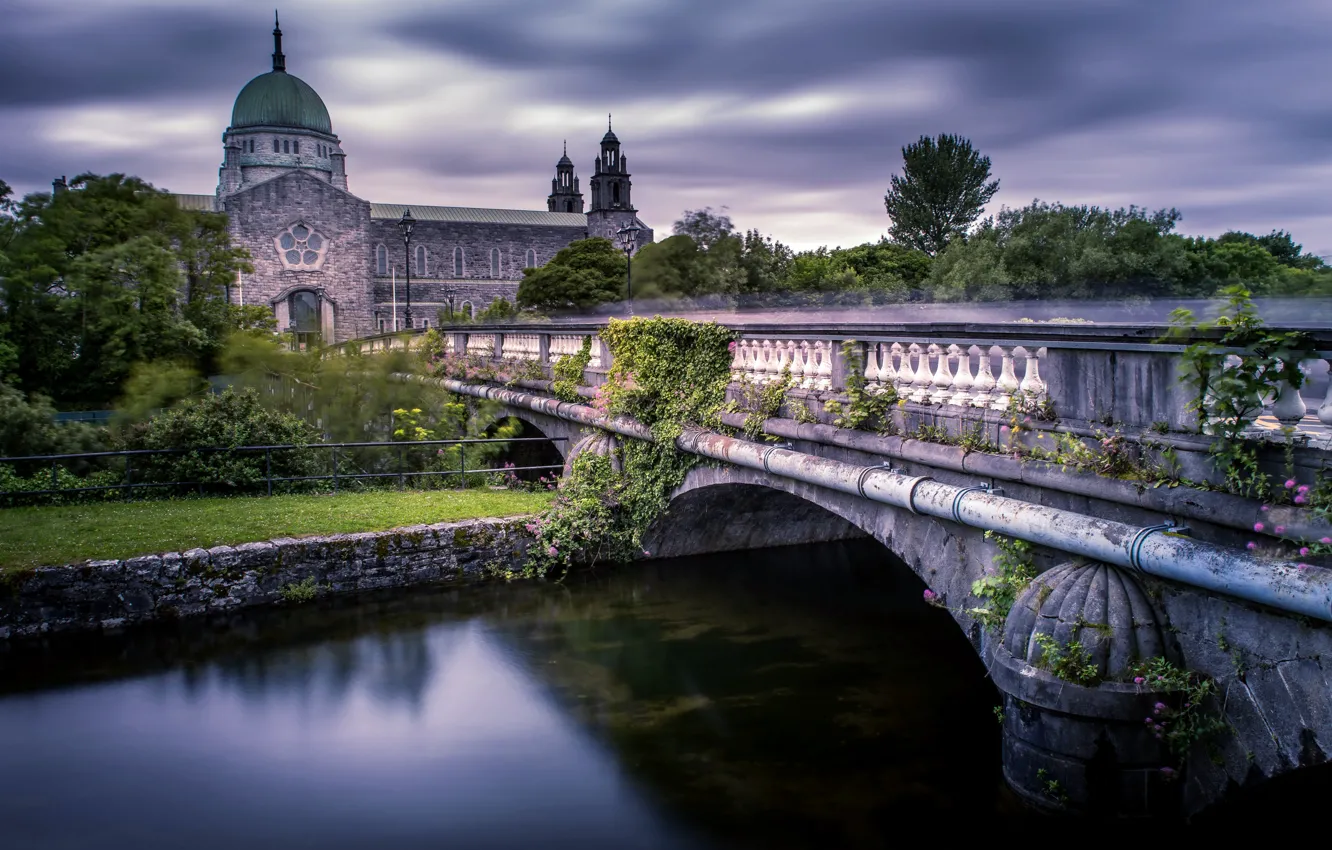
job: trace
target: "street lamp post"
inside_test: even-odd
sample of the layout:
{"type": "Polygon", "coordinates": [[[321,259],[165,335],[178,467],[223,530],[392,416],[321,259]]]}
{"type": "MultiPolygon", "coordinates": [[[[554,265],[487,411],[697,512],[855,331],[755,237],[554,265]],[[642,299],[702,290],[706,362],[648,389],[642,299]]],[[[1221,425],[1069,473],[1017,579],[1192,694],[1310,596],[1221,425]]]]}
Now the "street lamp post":
{"type": "Polygon", "coordinates": [[[626,255],[627,279],[627,299],[629,316],[633,317],[632,290],[632,269],[631,256],[636,243],[636,238],[641,229],[633,223],[617,231],[623,249],[626,255]]]}
{"type": "Polygon", "coordinates": [[[416,222],[409,209],[405,209],[403,214],[398,224],[403,236],[406,252],[406,260],[405,264],[406,276],[405,284],[406,288],[406,303],[404,315],[404,325],[408,330],[412,329],[411,291],[410,287],[411,277],[411,240],[413,228],[416,222]]]}

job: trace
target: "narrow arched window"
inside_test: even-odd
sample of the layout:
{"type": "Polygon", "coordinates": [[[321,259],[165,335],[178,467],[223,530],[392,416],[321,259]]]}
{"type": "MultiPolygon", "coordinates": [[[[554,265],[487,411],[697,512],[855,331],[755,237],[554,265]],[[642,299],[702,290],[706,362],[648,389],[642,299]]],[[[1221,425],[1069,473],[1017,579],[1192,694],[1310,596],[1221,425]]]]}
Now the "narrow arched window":
{"type": "Polygon", "coordinates": [[[282,140],[283,153],[290,153],[290,140],[282,140]]]}
{"type": "Polygon", "coordinates": [[[573,212],[573,202],[570,200],[566,200],[566,212],[573,212]]]}
{"type": "Polygon", "coordinates": [[[474,309],[472,303],[469,301],[464,301],[460,306],[460,311],[463,316],[469,319],[474,316],[474,309]]]}
{"type": "Polygon", "coordinates": [[[293,153],[299,154],[299,141],[293,141],[293,153]]]}
{"type": "Polygon", "coordinates": [[[426,276],[427,261],[426,250],[424,246],[418,245],[415,251],[415,273],[419,276],[426,276]]]}
{"type": "Polygon", "coordinates": [[[456,247],[454,253],[454,258],[453,262],[454,268],[454,277],[462,277],[464,273],[464,253],[462,247],[456,247]]]}
{"type": "Polygon", "coordinates": [[[496,248],[492,248],[490,259],[491,271],[491,278],[498,278],[500,275],[500,251],[496,248]]]}
{"type": "Polygon", "coordinates": [[[279,140],[275,139],[273,141],[273,149],[274,153],[280,153],[280,145],[279,140]]]}
{"type": "Polygon", "coordinates": [[[529,248],[526,253],[526,260],[525,267],[530,268],[534,268],[536,265],[536,255],[534,249],[529,248]]]}
{"type": "Polygon", "coordinates": [[[381,244],[376,247],[376,273],[380,275],[388,275],[387,248],[381,244]]]}
{"type": "Polygon", "coordinates": [[[620,187],[618,182],[612,184],[613,203],[617,204],[620,203],[620,187]]]}

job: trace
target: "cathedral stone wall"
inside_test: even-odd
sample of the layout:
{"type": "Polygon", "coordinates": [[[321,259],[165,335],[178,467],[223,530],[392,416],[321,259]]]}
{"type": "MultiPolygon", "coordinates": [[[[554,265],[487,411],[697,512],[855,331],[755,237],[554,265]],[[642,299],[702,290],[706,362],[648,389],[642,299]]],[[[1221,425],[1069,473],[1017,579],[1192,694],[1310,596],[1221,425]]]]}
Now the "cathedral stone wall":
{"type": "MultiPolygon", "coordinates": [[[[413,231],[412,250],[419,244],[427,248],[427,265],[425,279],[458,278],[473,280],[521,280],[527,249],[535,249],[537,266],[543,265],[569,243],[586,238],[586,227],[459,222],[439,222],[418,220],[413,231]],[[454,250],[457,246],[464,249],[464,268],[461,277],[454,274],[454,250]],[[495,248],[500,250],[500,272],[498,278],[491,277],[490,251],[495,248]]],[[[372,242],[368,255],[373,270],[375,245],[385,245],[390,266],[396,268],[398,277],[402,278],[405,249],[397,221],[376,218],[370,222],[372,242]]],[[[421,277],[413,265],[413,280],[421,277]]]]}
{"type": "Polygon", "coordinates": [[[254,272],[243,279],[245,303],[269,304],[272,299],[298,289],[322,290],[336,305],[336,342],[376,332],[373,319],[372,252],[367,232],[371,205],[301,170],[291,172],[228,196],[222,202],[229,217],[232,239],[250,251],[254,272]],[[284,229],[296,222],[303,222],[327,241],[326,257],[318,271],[298,271],[285,268],[274,241],[284,229]]]}
{"type": "MultiPolygon", "coordinates": [[[[436,326],[439,311],[447,305],[451,296],[454,310],[464,310],[464,302],[471,305],[475,315],[501,297],[515,303],[520,281],[432,280],[420,281],[414,276],[412,282],[413,314],[414,322],[419,324],[422,319],[429,320],[431,328],[436,326]]],[[[391,280],[378,279],[374,287],[378,318],[384,321],[386,331],[392,327],[393,284],[391,280]]],[[[405,281],[400,277],[397,282],[397,310],[400,328],[405,308],[405,281]]]]}

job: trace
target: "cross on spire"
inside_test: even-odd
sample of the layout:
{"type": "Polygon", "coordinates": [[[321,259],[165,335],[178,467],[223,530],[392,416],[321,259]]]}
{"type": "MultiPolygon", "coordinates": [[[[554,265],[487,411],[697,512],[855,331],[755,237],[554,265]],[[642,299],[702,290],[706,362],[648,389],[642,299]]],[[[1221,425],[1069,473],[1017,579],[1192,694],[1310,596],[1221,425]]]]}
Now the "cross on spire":
{"type": "Polygon", "coordinates": [[[278,17],[278,12],[275,8],[275,28],[273,32],[274,40],[274,52],[272,56],[273,66],[273,72],[285,72],[285,57],[282,51],[281,39],[282,35],[278,17]]]}

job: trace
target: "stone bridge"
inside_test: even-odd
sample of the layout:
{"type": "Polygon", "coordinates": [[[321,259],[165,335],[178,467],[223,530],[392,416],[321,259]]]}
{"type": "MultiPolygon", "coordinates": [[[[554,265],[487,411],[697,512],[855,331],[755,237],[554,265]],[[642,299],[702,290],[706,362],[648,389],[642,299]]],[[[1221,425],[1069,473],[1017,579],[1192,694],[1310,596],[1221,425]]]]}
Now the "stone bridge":
{"type": "MultiPolygon", "coordinates": [[[[740,338],[732,365],[734,398],[750,398],[745,386],[774,381],[788,368],[793,380],[780,413],[763,421],[764,443],[697,431],[681,436],[677,446],[715,462],[694,467],[649,535],[648,549],[657,557],[872,536],[885,547],[885,564],[910,569],[957,621],[1003,695],[1004,775],[1017,791],[1041,806],[1120,814],[1195,812],[1234,791],[1303,767],[1332,772],[1332,574],[1323,555],[1287,560],[1290,546],[1253,528],[1314,541],[1332,535],[1326,516],[1297,505],[1271,507],[1209,487],[1220,483],[1179,380],[1182,345],[1158,345],[1162,327],[934,324],[815,327],[733,326],[740,338]],[[1155,734],[1182,720],[1179,698],[1134,680],[1133,662],[1159,656],[1214,683],[1201,716],[1223,720],[1225,727],[1192,746],[1182,762],[1155,734]],[[1000,543],[986,532],[1031,542],[1038,576],[1022,593],[1001,625],[984,627],[972,583],[994,572],[1000,543]],[[1110,477],[1010,451],[1065,440],[1099,441],[1112,432],[1128,443],[1138,460],[1133,476],[1110,477]],[[900,399],[887,435],[836,427],[823,405],[844,395],[849,369],[860,369],[869,388],[892,386],[900,399]],[[1078,684],[1054,663],[1073,641],[1084,645],[1098,685],[1078,684]]],[[[1316,487],[1332,465],[1332,387],[1323,398],[1324,362],[1308,363],[1307,398],[1287,388],[1249,431],[1269,472],[1316,487]]],[[[612,451],[616,440],[648,438],[642,425],[551,397],[546,380],[519,380],[508,386],[437,379],[450,390],[496,401],[542,435],[569,437],[570,454],[612,451]]],[[[468,327],[445,335],[447,350],[497,362],[534,361],[544,369],[591,337],[593,354],[580,393],[591,398],[612,364],[594,325],[468,327]]],[[[383,337],[356,342],[366,351],[411,343],[407,337],[383,337]]],[[[1332,334],[1318,337],[1323,357],[1332,356],[1332,334]]],[[[728,425],[742,427],[746,413],[724,416],[728,425]]]]}

